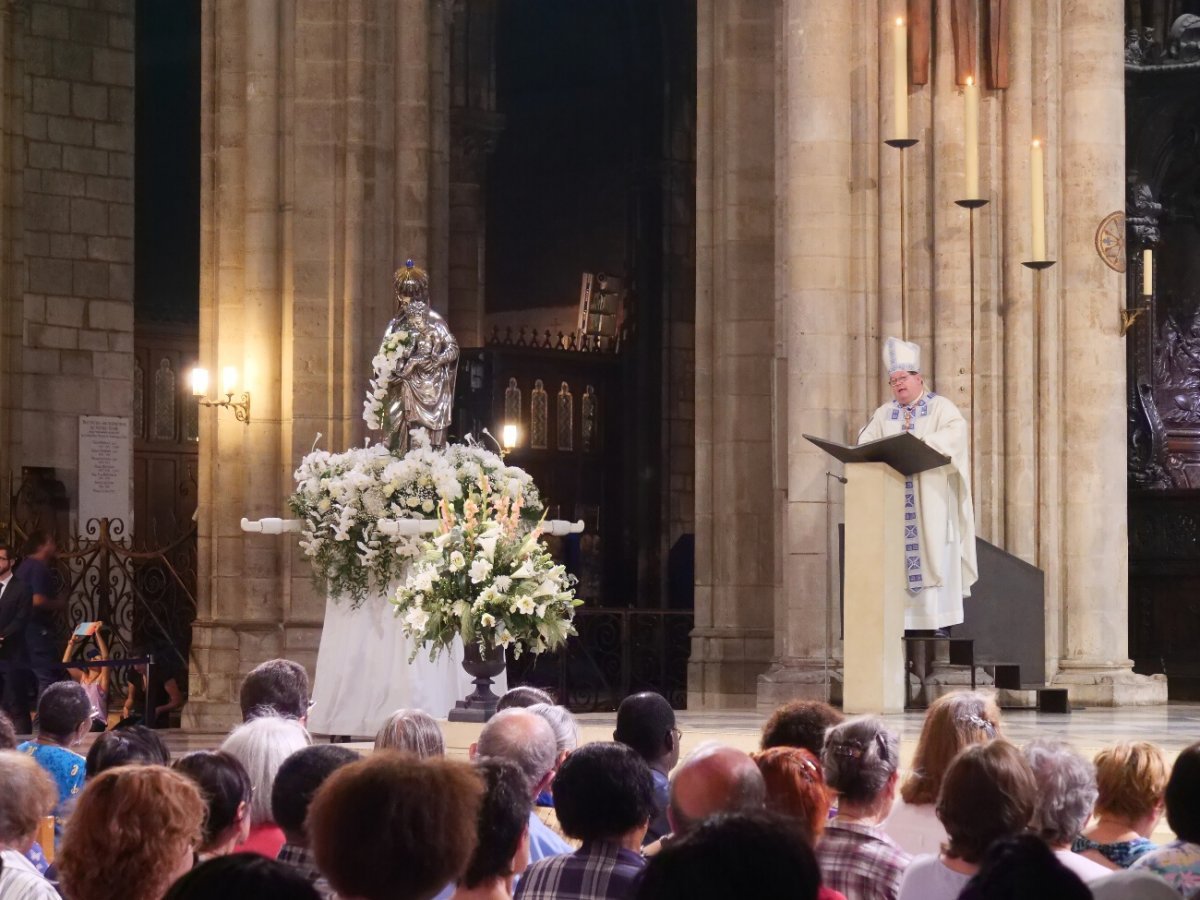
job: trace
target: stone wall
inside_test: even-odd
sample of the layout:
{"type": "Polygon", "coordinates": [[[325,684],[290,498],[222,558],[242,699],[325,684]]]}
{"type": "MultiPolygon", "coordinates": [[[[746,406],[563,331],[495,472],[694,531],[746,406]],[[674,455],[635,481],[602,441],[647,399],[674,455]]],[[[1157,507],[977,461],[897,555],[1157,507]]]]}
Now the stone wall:
{"type": "Polygon", "coordinates": [[[4,4],[5,95],[3,152],[8,163],[5,191],[5,256],[7,289],[0,301],[4,390],[0,403],[4,423],[0,462],[6,471],[25,466],[52,466],[74,500],[77,495],[77,425],[79,415],[131,416],[133,400],[133,313],[134,35],[133,0],[36,0],[25,5],[4,4]]]}

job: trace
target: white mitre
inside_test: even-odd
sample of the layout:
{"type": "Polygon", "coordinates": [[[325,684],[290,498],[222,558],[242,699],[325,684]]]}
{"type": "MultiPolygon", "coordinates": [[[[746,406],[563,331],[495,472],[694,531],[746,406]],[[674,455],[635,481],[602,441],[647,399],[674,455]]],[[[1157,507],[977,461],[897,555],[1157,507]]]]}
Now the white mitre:
{"type": "Polygon", "coordinates": [[[887,372],[889,376],[899,371],[905,371],[920,372],[920,349],[917,344],[904,341],[895,337],[889,337],[885,342],[882,355],[887,372]]]}

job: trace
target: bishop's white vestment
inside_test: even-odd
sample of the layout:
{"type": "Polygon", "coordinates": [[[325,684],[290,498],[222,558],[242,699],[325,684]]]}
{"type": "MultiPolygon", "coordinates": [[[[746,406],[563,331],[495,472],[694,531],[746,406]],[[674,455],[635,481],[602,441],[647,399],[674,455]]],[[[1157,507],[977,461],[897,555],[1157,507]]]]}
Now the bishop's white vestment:
{"type": "Polygon", "coordinates": [[[905,568],[893,576],[904,579],[906,591],[905,630],[930,630],[963,622],[963,601],[978,577],[973,506],[970,489],[968,435],[967,421],[951,401],[932,392],[925,392],[907,407],[894,400],[878,408],[859,436],[859,444],[908,431],[950,459],[951,464],[917,474],[906,483],[905,512],[905,568]]]}

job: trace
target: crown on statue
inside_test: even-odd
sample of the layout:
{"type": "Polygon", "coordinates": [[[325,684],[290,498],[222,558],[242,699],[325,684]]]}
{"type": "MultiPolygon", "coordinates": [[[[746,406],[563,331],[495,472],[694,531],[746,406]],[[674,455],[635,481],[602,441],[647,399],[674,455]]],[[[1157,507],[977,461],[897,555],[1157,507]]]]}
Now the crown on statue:
{"type": "Polygon", "coordinates": [[[394,291],[398,301],[409,301],[416,300],[424,303],[428,303],[429,291],[429,277],[427,271],[415,266],[412,259],[408,259],[403,267],[395,271],[393,278],[394,291]]]}

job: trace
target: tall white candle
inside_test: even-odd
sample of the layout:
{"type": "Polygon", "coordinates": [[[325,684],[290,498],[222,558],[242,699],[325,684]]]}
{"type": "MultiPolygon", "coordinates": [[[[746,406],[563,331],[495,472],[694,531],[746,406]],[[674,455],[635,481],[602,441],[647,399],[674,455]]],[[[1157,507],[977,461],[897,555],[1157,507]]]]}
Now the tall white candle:
{"type": "Polygon", "coordinates": [[[980,199],[979,184],[979,90],[972,77],[968,77],[964,90],[965,104],[965,183],[966,195],[964,199],[980,199]]]}
{"type": "Polygon", "coordinates": [[[894,77],[894,138],[902,140],[909,138],[908,107],[907,42],[907,28],[904,18],[897,18],[893,35],[894,77]]]}
{"type": "Polygon", "coordinates": [[[1142,296],[1149,297],[1153,295],[1153,257],[1152,250],[1148,248],[1143,250],[1142,271],[1142,296]]]}
{"type": "Polygon", "coordinates": [[[1037,261],[1046,260],[1044,170],[1044,152],[1040,141],[1035,139],[1032,143],[1031,152],[1031,198],[1032,260],[1037,261]]]}

